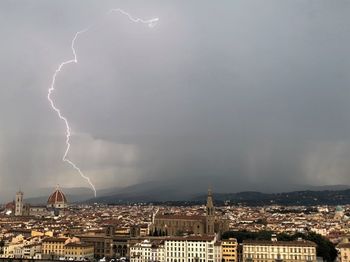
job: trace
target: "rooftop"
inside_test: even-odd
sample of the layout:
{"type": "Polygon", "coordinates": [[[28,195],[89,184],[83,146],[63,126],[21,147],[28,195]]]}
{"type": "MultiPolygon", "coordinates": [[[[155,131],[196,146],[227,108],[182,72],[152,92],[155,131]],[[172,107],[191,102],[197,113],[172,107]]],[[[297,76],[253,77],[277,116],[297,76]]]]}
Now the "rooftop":
{"type": "Polygon", "coordinates": [[[315,247],[317,246],[314,242],[305,240],[295,241],[275,241],[257,240],[244,240],[243,243],[245,245],[258,245],[277,246],[292,246],[311,247],[315,247]]]}

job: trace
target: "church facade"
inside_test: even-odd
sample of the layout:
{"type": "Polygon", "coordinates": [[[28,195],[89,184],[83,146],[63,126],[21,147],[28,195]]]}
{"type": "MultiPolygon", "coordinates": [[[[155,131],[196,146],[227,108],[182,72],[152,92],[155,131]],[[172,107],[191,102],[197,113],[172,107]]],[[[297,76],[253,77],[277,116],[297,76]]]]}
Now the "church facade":
{"type": "Polygon", "coordinates": [[[221,233],[229,230],[228,221],[215,215],[215,208],[213,203],[213,199],[211,190],[208,190],[208,193],[206,207],[206,211],[205,215],[191,215],[193,216],[181,215],[157,214],[153,217],[153,224],[151,230],[151,234],[156,235],[163,235],[172,236],[185,234],[206,235],[213,235],[217,233],[221,233]]]}

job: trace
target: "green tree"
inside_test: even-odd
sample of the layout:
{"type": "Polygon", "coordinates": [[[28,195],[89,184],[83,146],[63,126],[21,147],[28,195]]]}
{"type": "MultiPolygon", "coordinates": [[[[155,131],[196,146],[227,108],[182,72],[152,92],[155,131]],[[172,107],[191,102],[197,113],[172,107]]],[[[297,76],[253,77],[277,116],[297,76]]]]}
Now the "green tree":
{"type": "Polygon", "coordinates": [[[3,248],[5,244],[4,240],[1,240],[0,243],[0,254],[3,254],[3,248]]]}
{"type": "Polygon", "coordinates": [[[335,260],[337,256],[337,252],[333,243],[326,238],[321,235],[317,234],[313,232],[311,232],[306,235],[304,239],[311,241],[312,241],[317,244],[317,256],[324,257],[322,258],[328,262],[331,262],[335,260]]]}

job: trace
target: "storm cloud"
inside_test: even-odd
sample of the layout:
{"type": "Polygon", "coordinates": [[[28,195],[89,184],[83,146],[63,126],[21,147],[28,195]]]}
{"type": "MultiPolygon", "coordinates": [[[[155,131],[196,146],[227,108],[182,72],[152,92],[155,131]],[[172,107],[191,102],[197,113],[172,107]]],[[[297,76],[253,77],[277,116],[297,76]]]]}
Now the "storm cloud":
{"type": "Polygon", "coordinates": [[[71,57],[70,42],[75,32],[98,21],[92,29],[77,40],[79,63],[67,66],[58,78],[54,98],[58,106],[70,121],[73,133],[70,156],[92,180],[99,189],[115,186],[119,187],[150,181],[170,181],[175,185],[185,184],[205,188],[209,185],[221,192],[249,190],[276,191],[291,190],[300,185],[349,184],[350,164],[350,30],[350,1],[303,0],[225,1],[7,1],[0,2],[0,32],[1,38],[0,59],[0,197],[10,197],[19,188],[29,193],[40,187],[54,187],[57,183],[66,187],[88,186],[71,167],[61,161],[64,150],[64,125],[50,108],[46,97],[52,75],[58,64],[71,57]],[[120,7],[134,15],[145,19],[159,17],[159,23],[153,28],[131,22],[121,15],[104,16],[107,10],[120,7]]]}

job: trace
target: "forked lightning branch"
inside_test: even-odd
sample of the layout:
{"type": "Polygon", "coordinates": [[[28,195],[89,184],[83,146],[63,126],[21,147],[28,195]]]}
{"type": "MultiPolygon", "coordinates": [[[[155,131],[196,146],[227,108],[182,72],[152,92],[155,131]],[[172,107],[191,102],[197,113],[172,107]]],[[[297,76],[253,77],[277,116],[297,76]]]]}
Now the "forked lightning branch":
{"type": "MultiPolygon", "coordinates": [[[[95,198],[97,194],[95,186],[89,177],[85,175],[81,169],[69,158],[69,153],[71,145],[70,141],[71,135],[71,128],[67,117],[63,115],[60,109],[56,105],[52,97],[53,92],[56,90],[56,80],[59,74],[63,70],[65,66],[74,63],[78,63],[76,48],[76,42],[81,34],[83,34],[89,31],[91,26],[75,33],[71,43],[71,48],[73,56],[72,58],[63,62],[59,64],[52,77],[52,81],[49,89],[47,97],[53,110],[56,112],[58,117],[64,122],[66,130],[66,138],[65,143],[66,145],[62,160],[67,163],[76,170],[81,177],[86,180],[89,185],[93,191],[95,198]]],[[[145,24],[152,28],[156,23],[160,19],[156,18],[145,20],[131,16],[130,14],[121,9],[112,9],[106,13],[108,15],[115,14],[121,14],[127,17],[131,21],[135,23],[140,23],[145,24]]]]}

